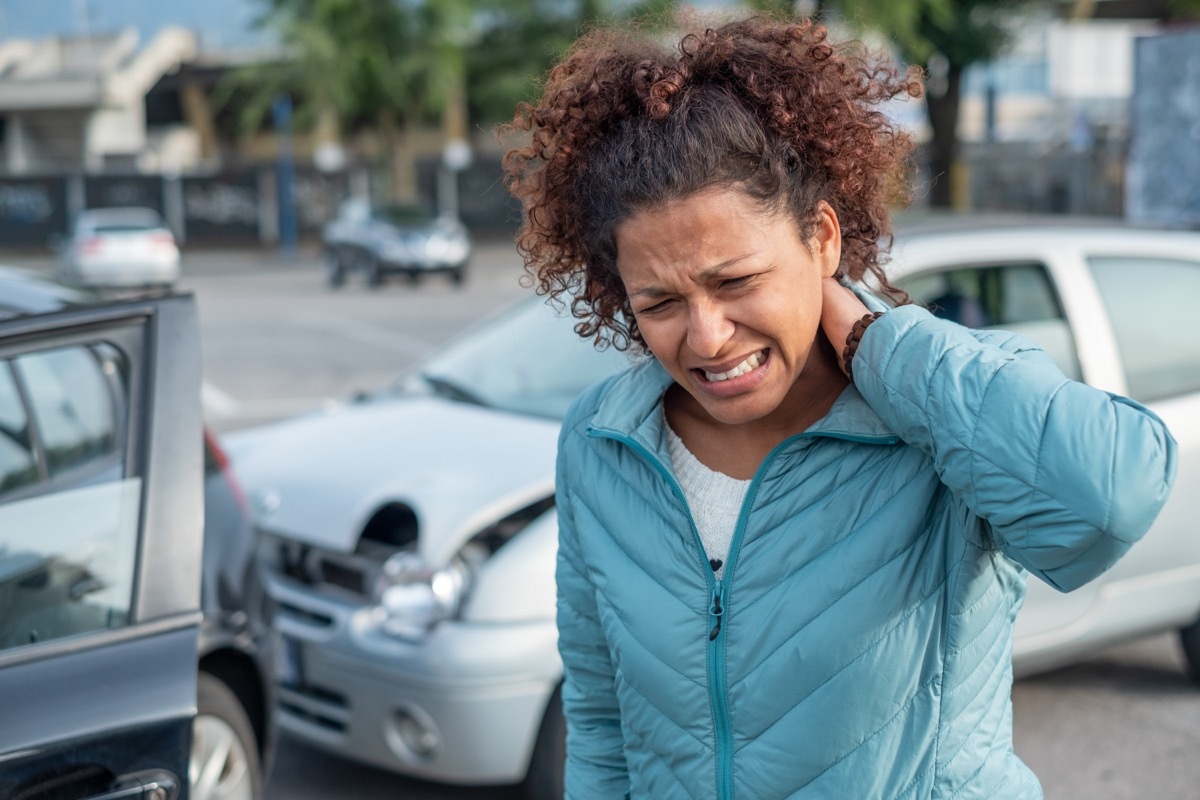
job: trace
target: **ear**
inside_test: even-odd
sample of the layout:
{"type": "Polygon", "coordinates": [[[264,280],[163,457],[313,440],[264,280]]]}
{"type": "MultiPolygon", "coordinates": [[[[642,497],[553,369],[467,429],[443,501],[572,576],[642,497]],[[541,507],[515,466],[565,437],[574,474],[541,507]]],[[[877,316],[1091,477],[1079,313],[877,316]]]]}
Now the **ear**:
{"type": "Polygon", "coordinates": [[[825,200],[818,202],[815,214],[815,229],[809,245],[822,278],[832,277],[840,266],[841,244],[840,225],[835,211],[825,200]]]}

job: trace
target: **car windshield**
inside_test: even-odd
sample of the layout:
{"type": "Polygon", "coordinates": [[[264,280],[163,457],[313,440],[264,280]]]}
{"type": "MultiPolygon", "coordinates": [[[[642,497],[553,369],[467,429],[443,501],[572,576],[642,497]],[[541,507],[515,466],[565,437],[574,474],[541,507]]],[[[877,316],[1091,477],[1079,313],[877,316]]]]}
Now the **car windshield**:
{"type": "Polygon", "coordinates": [[[417,226],[429,224],[434,220],[433,215],[424,208],[417,206],[389,206],[378,210],[375,214],[380,218],[395,225],[406,226],[417,226]]]}
{"type": "Polygon", "coordinates": [[[631,364],[634,357],[612,349],[598,351],[589,340],[582,339],[572,330],[575,320],[566,312],[553,309],[540,299],[529,300],[453,342],[387,392],[431,392],[450,399],[528,415],[561,419],[571,402],[588,386],[631,364]]]}

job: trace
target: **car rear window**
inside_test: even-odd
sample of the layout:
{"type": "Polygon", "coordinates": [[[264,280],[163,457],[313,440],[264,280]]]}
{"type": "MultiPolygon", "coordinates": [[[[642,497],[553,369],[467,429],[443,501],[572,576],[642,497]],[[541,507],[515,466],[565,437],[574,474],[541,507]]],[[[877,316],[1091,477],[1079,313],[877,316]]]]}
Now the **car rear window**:
{"type": "Polygon", "coordinates": [[[119,223],[115,224],[98,224],[91,229],[96,233],[129,233],[144,232],[159,229],[161,225],[150,223],[119,223]]]}

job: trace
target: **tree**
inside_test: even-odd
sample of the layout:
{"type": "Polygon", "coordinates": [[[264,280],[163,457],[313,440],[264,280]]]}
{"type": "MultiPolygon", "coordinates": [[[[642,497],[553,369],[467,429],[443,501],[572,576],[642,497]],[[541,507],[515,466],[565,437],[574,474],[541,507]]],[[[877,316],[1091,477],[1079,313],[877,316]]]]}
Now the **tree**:
{"type": "Polygon", "coordinates": [[[470,118],[473,124],[483,126],[511,119],[518,102],[530,100],[536,95],[539,81],[584,28],[608,18],[610,9],[607,0],[492,0],[481,6],[477,37],[468,51],[466,60],[467,100],[470,118]]]}
{"type": "Polygon", "coordinates": [[[900,57],[908,63],[926,67],[929,76],[925,98],[931,132],[929,165],[934,178],[929,197],[930,206],[947,207],[952,205],[952,177],[960,150],[957,128],[963,74],[968,66],[989,61],[1000,54],[1009,41],[1008,21],[1030,4],[1032,0],[842,0],[839,4],[843,16],[857,26],[872,28],[889,36],[899,50],[900,57]]]}
{"type": "Polygon", "coordinates": [[[473,20],[470,0],[260,0],[265,9],[258,24],[276,34],[284,51],[280,59],[238,71],[224,97],[238,95],[242,103],[241,119],[249,127],[258,128],[274,100],[284,92],[293,98],[297,127],[310,128],[322,121],[335,129],[327,133],[336,138],[342,131],[373,130],[382,138],[394,198],[410,197],[415,187],[407,134],[414,123],[435,119],[461,82],[464,68],[463,53],[473,20]]]}
{"type": "Polygon", "coordinates": [[[684,4],[681,0],[491,0],[484,12],[479,36],[468,54],[467,70],[469,103],[472,121],[484,124],[510,120],[517,103],[536,97],[540,81],[564,52],[581,33],[592,27],[633,22],[647,29],[667,29],[674,23],[684,4]]]}

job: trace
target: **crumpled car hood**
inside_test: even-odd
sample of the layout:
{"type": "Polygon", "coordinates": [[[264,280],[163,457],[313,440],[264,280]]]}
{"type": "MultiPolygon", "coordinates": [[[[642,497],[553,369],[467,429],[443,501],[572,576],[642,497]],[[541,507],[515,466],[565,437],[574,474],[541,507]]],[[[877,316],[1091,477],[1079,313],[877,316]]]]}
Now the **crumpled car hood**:
{"type": "Polygon", "coordinates": [[[559,421],[510,414],[438,398],[401,397],[394,399],[345,406],[267,426],[226,434],[222,439],[258,523],[263,529],[334,552],[353,552],[364,524],[382,504],[399,501],[408,504],[418,516],[420,552],[432,564],[445,562],[472,534],[509,513],[552,493],[559,421]]]}

